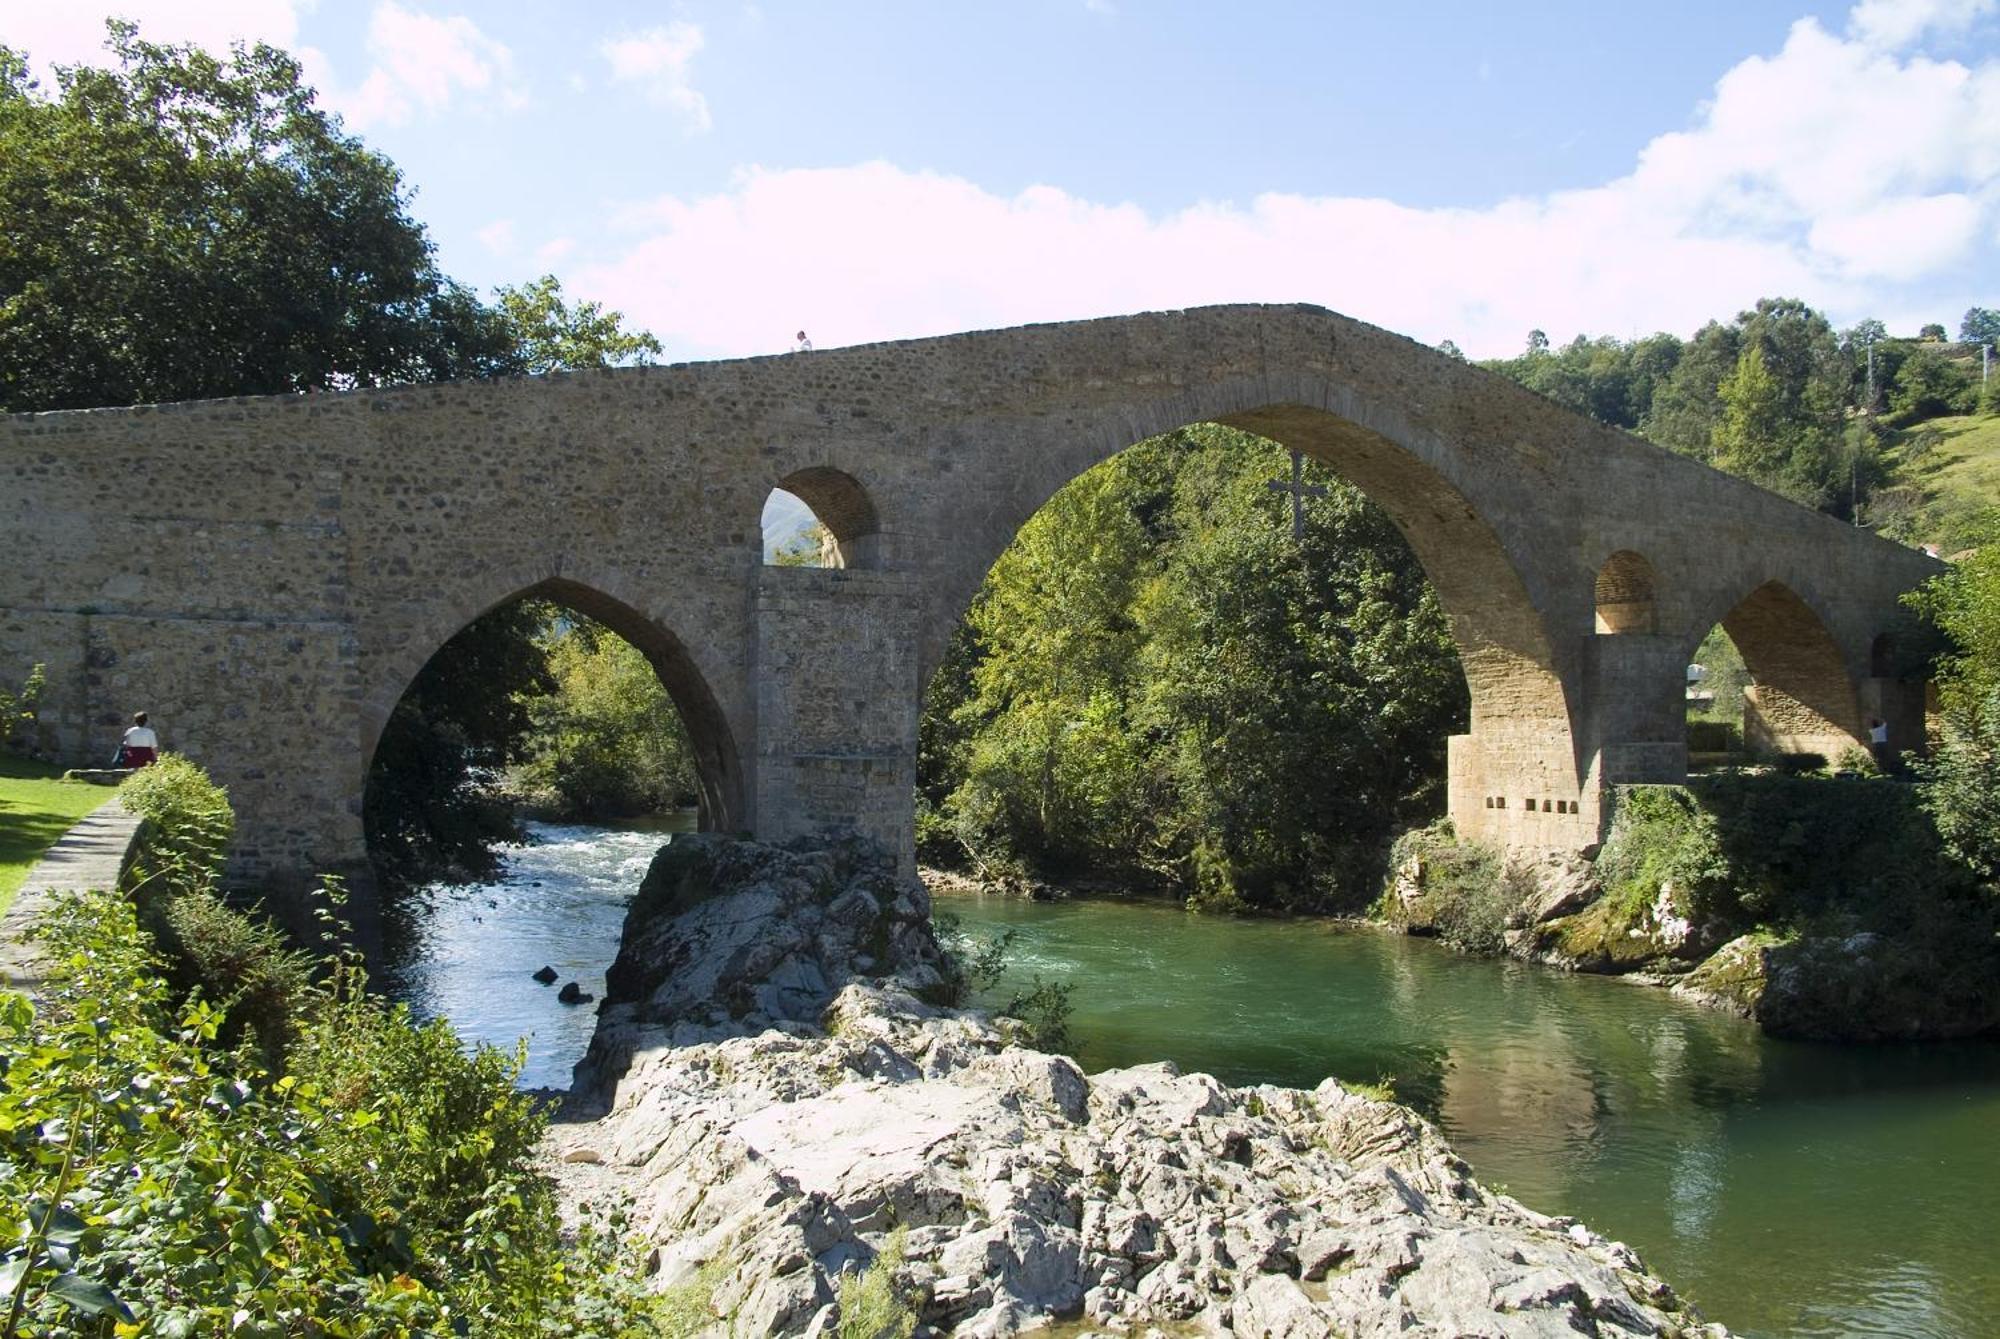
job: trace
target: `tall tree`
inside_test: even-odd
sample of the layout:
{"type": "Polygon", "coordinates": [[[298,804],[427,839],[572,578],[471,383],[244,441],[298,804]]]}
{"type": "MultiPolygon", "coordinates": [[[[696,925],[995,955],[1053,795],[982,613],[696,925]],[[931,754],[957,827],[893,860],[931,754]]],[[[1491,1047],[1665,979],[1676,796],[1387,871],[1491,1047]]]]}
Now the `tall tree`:
{"type": "Polygon", "coordinates": [[[155,45],[120,22],[110,26],[114,68],[62,67],[52,97],[37,88],[22,53],[0,49],[0,302],[0,407],[14,411],[297,391],[490,374],[519,366],[506,325],[472,294],[439,274],[426,233],[407,213],[399,172],[319,111],[294,59],[261,43],[220,60],[197,48],[155,45]]]}
{"type": "Polygon", "coordinates": [[[627,331],[621,311],[606,311],[595,301],[567,302],[557,278],[551,273],[524,285],[499,287],[496,294],[498,311],[510,344],[514,368],[531,374],[632,362],[646,363],[663,352],[659,340],[646,330],[627,331]]]}
{"type": "Polygon", "coordinates": [[[2000,309],[1975,307],[1969,308],[1962,319],[1959,332],[1959,339],[1967,343],[2000,346],[2000,309]]]}

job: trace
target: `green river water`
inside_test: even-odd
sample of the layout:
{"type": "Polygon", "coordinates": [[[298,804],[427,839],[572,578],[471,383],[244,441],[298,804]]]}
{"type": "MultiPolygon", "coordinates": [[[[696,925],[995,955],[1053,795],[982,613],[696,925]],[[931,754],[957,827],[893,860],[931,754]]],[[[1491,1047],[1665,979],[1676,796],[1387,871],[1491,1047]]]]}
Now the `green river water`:
{"type": "MultiPolygon", "coordinates": [[[[1039,975],[1072,984],[1079,1057],[1087,1069],[1168,1059],[1232,1082],[1313,1087],[1326,1076],[1393,1083],[1400,1097],[1438,1120],[1481,1178],[1542,1212],[1571,1214],[1640,1250],[1652,1268],[1733,1330],[1752,1335],[1990,1336],[2000,1332],[2000,1044],[1854,1048],[1774,1042],[1745,1022],[1676,1001],[1663,991],[1515,963],[1465,958],[1430,942],[1335,923],[1201,918],[1160,903],[1102,900],[1046,903],[946,895],[937,901],[977,934],[1013,931],[1014,981],[1039,975]]],[[[525,1086],[565,1086],[594,1024],[594,1009],[567,1007],[527,977],[543,963],[599,992],[630,897],[661,839],[659,832],[535,825],[536,844],[511,852],[507,877],[489,886],[441,890],[424,900],[385,984],[422,1013],[448,1015],[463,1036],[507,1046],[529,1037],[525,1086]]]]}
{"type": "Polygon", "coordinates": [[[1572,1214],[1637,1248],[1652,1268],[1734,1331],[1756,1335],[1985,1336],[2000,1331],[2000,1045],[1850,1048],[1776,1042],[1743,1022],[1634,984],[1458,955],[1434,943],[1339,923],[1202,918],[1159,903],[1091,899],[1045,904],[998,897],[940,896],[973,933],[1014,932],[1011,974],[992,994],[1002,999],[1035,974],[1073,986],[1073,1029],[1086,1070],[1166,1059],[1232,1082],[1312,1087],[1325,1077],[1392,1082],[1399,1097],[1437,1120],[1482,1179],[1543,1212],[1572,1214]]]}

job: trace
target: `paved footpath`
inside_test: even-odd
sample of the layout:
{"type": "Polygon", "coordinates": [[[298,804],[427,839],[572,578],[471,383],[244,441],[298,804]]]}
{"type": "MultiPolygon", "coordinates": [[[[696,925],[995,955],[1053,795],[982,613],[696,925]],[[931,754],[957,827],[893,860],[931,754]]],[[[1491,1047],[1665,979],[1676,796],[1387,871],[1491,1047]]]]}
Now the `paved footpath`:
{"type": "Polygon", "coordinates": [[[54,894],[65,891],[115,887],[122,864],[140,820],[127,811],[114,793],[107,803],[83,818],[47,851],[29,874],[0,923],[0,983],[35,996],[44,974],[39,947],[26,940],[26,931],[50,904],[54,894]]]}

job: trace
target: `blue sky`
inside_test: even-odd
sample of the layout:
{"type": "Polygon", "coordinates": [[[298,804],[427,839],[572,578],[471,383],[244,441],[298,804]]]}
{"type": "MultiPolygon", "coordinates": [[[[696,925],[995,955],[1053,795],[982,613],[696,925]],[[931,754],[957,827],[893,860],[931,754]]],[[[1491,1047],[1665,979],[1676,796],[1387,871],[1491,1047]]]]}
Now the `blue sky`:
{"type": "MultiPolygon", "coordinates": [[[[802,326],[819,346],[1232,299],[1317,302],[1430,342],[1451,337],[1477,356],[1515,352],[1532,326],[1552,334],[1680,332],[1776,293],[1806,297],[1842,323],[1877,315],[1899,330],[2000,302],[2000,10],[1996,0],[1861,0],[1861,4],[1170,5],[1131,0],[1019,0],[1015,3],[537,5],[439,0],[130,0],[118,8],[158,40],[270,39],[299,53],[329,105],[402,168],[448,273],[483,287],[550,272],[660,334],[672,359],[780,351],[802,326]]],[[[0,39],[44,61],[91,59],[102,14],[77,0],[0,0],[0,39]]]]}

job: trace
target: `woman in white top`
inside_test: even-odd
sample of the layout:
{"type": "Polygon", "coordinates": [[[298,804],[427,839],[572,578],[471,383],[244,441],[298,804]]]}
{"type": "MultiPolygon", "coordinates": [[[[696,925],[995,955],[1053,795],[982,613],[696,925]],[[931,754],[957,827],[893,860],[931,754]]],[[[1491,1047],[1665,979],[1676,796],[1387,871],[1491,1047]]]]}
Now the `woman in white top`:
{"type": "Polygon", "coordinates": [[[148,713],[140,711],[133,716],[134,724],[124,733],[120,750],[120,765],[129,768],[149,766],[157,760],[158,739],[154,730],[148,726],[148,713]]]}

